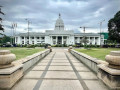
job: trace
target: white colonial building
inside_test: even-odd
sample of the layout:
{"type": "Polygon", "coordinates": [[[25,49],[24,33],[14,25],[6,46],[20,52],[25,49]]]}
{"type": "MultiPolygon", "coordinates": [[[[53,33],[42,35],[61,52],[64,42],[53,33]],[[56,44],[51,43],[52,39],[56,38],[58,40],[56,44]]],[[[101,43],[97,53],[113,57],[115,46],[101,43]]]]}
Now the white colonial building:
{"type": "MultiPolygon", "coordinates": [[[[88,44],[96,45],[100,45],[100,34],[96,33],[74,33],[74,31],[72,30],[65,30],[64,27],[64,23],[62,19],[61,18],[60,14],[59,13],[59,17],[56,21],[54,30],[46,30],[45,33],[36,32],[22,33],[18,34],[15,38],[15,43],[18,44],[39,44],[44,43],[54,45],[58,44],[62,44],[73,45],[77,43],[81,43],[81,41],[84,35],[85,37],[86,35],[87,40],[89,41],[88,44]]],[[[104,36],[101,36],[101,44],[105,43],[104,42],[104,36]]]]}

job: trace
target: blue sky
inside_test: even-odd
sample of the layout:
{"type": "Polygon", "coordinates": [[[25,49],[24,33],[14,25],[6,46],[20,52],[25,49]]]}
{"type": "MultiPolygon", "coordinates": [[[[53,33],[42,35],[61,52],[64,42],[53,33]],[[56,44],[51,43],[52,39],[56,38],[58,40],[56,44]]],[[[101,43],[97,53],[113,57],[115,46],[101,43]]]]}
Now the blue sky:
{"type": "Polygon", "coordinates": [[[36,32],[43,32],[46,30],[53,30],[54,28],[55,22],[58,17],[58,14],[61,13],[62,18],[65,24],[65,28],[68,30],[73,30],[76,32],[83,32],[83,29],[78,28],[81,26],[83,26],[92,27],[86,29],[86,32],[92,32],[94,33],[99,32],[99,22],[105,19],[102,26],[102,31],[107,31],[107,24],[109,19],[114,17],[114,16],[120,9],[120,0],[0,0],[0,5],[2,5],[2,11],[7,15],[3,16],[1,15],[3,19],[3,24],[5,28],[5,34],[10,35],[11,35],[11,23],[17,23],[17,33],[23,32],[27,32],[27,22],[24,20],[27,18],[31,21],[30,28],[32,28],[31,31],[36,32]]]}

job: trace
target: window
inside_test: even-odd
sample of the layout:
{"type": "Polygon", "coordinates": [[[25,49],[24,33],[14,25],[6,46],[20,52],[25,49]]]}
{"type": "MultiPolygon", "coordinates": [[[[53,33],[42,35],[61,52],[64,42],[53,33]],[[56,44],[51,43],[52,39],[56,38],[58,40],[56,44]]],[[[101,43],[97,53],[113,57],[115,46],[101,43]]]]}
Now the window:
{"type": "Polygon", "coordinates": [[[56,41],[53,41],[53,44],[56,44],[56,41]]]}
{"type": "Polygon", "coordinates": [[[31,38],[34,39],[34,37],[31,38]]]}
{"type": "Polygon", "coordinates": [[[22,41],[22,44],[24,44],[24,41],[22,41]]]}
{"type": "Polygon", "coordinates": [[[77,37],[74,38],[77,39],[77,37]]]}
{"type": "Polygon", "coordinates": [[[55,35],[54,37],[53,35],[53,39],[56,39],[55,35]]]}
{"type": "Polygon", "coordinates": [[[29,37],[26,38],[29,39],[29,37]]]}
{"type": "Polygon", "coordinates": [[[66,44],[66,41],[64,41],[64,44],[66,44]]]}
{"type": "Polygon", "coordinates": [[[63,37],[63,39],[66,39],[68,37],[63,37]]]}
{"type": "Polygon", "coordinates": [[[34,41],[32,41],[32,44],[34,44],[34,41]]]}
{"type": "Polygon", "coordinates": [[[29,44],[29,41],[27,41],[27,44],[29,44]]]}
{"type": "Polygon", "coordinates": [[[44,37],[40,37],[43,39],[44,39],[44,37]]]}
{"type": "Polygon", "coordinates": [[[92,39],[92,37],[89,38],[92,39]]]}
{"type": "Polygon", "coordinates": [[[39,39],[39,37],[36,38],[39,39]]]}
{"type": "Polygon", "coordinates": [[[24,37],[20,37],[23,39],[24,39],[24,37]]]}

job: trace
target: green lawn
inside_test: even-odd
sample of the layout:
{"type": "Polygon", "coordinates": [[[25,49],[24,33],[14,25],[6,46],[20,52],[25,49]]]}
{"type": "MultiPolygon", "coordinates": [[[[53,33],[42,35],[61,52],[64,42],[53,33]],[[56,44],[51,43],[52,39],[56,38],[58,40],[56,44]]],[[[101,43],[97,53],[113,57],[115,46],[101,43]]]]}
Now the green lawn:
{"type": "Polygon", "coordinates": [[[44,50],[45,49],[40,48],[42,49],[37,49],[31,48],[33,49],[27,48],[20,48],[16,47],[14,48],[0,48],[0,50],[9,50],[16,55],[16,60],[20,59],[33,54],[44,50]]]}
{"type": "Polygon", "coordinates": [[[75,50],[86,54],[93,57],[103,60],[105,60],[105,56],[109,54],[111,50],[112,51],[116,51],[120,50],[120,48],[93,48],[89,49],[75,49],[75,50]]]}

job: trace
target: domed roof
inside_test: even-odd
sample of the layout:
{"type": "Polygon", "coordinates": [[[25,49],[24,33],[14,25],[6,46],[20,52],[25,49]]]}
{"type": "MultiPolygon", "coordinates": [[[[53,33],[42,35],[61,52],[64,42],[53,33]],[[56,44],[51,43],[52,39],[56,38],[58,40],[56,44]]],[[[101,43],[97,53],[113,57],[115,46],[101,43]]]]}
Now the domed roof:
{"type": "Polygon", "coordinates": [[[59,17],[56,21],[55,28],[55,30],[64,30],[64,23],[62,19],[61,20],[61,15],[59,13],[59,17]]]}

